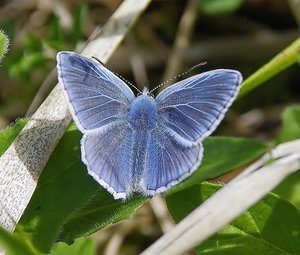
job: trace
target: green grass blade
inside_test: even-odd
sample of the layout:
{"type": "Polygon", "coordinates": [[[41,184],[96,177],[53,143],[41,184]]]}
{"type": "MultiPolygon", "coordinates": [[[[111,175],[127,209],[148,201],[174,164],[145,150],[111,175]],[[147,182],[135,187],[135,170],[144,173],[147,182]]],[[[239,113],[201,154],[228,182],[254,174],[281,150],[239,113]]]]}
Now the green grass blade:
{"type": "Polygon", "coordinates": [[[267,63],[245,80],[242,85],[239,95],[239,98],[243,96],[274,76],[285,69],[294,64],[300,60],[300,38],[299,38],[277,55],[267,63]]]}

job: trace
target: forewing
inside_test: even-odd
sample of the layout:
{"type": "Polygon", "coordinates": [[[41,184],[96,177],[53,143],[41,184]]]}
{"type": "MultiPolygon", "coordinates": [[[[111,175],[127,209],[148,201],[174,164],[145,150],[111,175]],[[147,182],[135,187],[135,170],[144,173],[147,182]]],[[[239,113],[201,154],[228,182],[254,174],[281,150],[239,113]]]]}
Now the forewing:
{"type": "Polygon", "coordinates": [[[87,166],[89,174],[101,185],[113,195],[115,199],[121,198],[125,199],[131,191],[131,182],[133,165],[132,162],[133,140],[133,133],[130,127],[125,123],[111,126],[107,129],[100,129],[101,133],[97,130],[85,133],[81,142],[82,160],[87,166]]]}
{"type": "Polygon", "coordinates": [[[153,196],[158,193],[164,192],[190,175],[197,169],[201,162],[203,154],[203,148],[201,143],[200,143],[187,147],[177,142],[176,138],[171,136],[164,132],[165,128],[163,127],[159,127],[153,131],[148,141],[144,173],[141,183],[141,190],[147,195],[153,196]]]}
{"type": "Polygon", "coordinates": [[[225,113],[228,109],[237,95],[242,79],[241,75],[238,71],[221,69],[207,72],[193,76],[177,83],[164,90],[157,96],[156,100],[158,107],[159,116],[161,121],[173,136],[183,143],[197,143],[212,133],[223,118],[225,113]]]}
{"type": "Polygon", "coordinates": [[[135,97],[129,87],[120,79],[114,74],[102,65],[92,60],[75,53],[69,52],[61,52],[57,54],[57,61],[58,77],[59,81],[63,86],[68,98],[71,113],[78,127],[82,132],[95,129],[100,128],[108,124],[111,124],[120,119],[123,113],[129,111],[131,102],[135,97]]]}

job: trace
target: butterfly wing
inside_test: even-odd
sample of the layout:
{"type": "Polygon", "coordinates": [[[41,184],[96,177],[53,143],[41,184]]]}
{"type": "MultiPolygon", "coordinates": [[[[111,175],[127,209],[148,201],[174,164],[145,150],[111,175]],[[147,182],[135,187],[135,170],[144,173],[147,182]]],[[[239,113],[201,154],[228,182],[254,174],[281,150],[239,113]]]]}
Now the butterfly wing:
{"type": "Polygon", "coordinates": [[[152,132],[147,145],[147,150],[145,162],[144,174],[141,183],[141,188],[145,194],[153,196],[158,193],[164,192],[190,175],[197,169],[201,162],[203,154],[203,148],[201,143],[196,144],[188,147],[178,143],[174,137],[169,134],[164,126],[160,126],[152,132]]]}
{"type": "Polygon", "coordinates": [[[115,199],[120,198],[125,198],[130,188],[130,175],[132,168],[130,157],[133,145],[132,138],[132,131],[125,119],[124,115],[130,110],[131,104],[135,97],[133,93],[125,83],[114,74],[102,65],[94,61],[75,53],[69,52],[60,52],[57,56],[57,65],[59,82],[63,85],[65,91],[69,102],[69,107],[74,120],[77,126],[84,134],[81,142],[82,160],[87,166],[90,175],[113,195],[115,199]]]}
{"type": "Polygon", "coordinates": [[[142,188],[147,195],[154,195],[167,190],[191,174],[197,169],[201,162],[203,154],[203,147],[201,141],[211,133],[219,123],[237,95],[242,78],[239,72],[231,70],[215,70],[191,77],[177,83],[163,91],[157,96],[156,100],[158,107],[158,118],[159,126],[152,133],[148,142],[144,174],[141,184],[142,188]]]}
{"type": "Polygon", "coordinates": [[[85,133],[81,142],[82,161],[86,164],[90,175],[102,186],[110,192],[116,200],[120,198],[125,199],[131,191],[131,183],[132,176],[131,176],[133,165],[132,160],[133,144],[133,133],[131,128],[125,123],[119,123],[116,125],[112,125],[106,128],[85,133]]]}
{"type": "Polygon", "coordinates": [[[127,85],[118,77],[102,65],[92,60],[72,52],[61,52],[57,54],[57,61],[58,77],[59,81],[63,86],[68,98],[70,111],[77,126],[82,132],[89,130],[97,129],[119,120],[123,113],[129,111],[131,103],[135,96],[127,85]]]}
{"type": "Polygon", "coordinates": [[[175,84],[166,89],[159,94],[156,99],[158,106],[158,112],[162,122],[170,134],[183,144],[194,144],[199,142],[212,133],[223,118],[225,113],[228,109],[237,95],[242,80],[242,76],[238,71],[222,69],[219,69],[196,75],[175,84]]]}

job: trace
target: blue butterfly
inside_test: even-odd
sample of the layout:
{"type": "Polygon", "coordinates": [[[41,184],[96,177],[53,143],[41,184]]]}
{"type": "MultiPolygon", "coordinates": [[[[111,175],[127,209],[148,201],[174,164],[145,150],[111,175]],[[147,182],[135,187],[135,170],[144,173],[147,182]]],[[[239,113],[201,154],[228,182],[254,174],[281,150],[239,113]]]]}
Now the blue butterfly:
{"type": "Polygon", "coordinates": [[[71,52],[60,52],[57,56],[58,80],[63,86],[72,116],[78,128],[83,134],[81,145],[82,161],[86,164],[89,174],[116,199],[126,199],[134,192],[139,192],[150,197],[166,191],[192,174],[200,165],[203,155],[202,141],[214,131],[237,95],[242,81],[242,76],[238,71],[223,69],[215,70],[196,75],[176,83],[159,93],[154,99],[146,88],[137,98],[126,83],[102,65],[93,60],[71,52]]]}

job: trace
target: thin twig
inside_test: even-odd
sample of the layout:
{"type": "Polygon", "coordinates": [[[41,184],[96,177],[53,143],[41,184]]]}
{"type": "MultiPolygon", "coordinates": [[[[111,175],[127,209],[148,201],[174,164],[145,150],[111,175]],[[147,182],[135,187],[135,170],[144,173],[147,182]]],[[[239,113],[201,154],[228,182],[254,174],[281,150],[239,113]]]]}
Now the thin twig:
{"type": "MultiPolygon", "coordinates": [[[[178,74],[181,66],[184,54],[187,49],[189,45],[189,42],[198,13],[198,4],[199,6],[198,0],[189,0],[180,21],[174,45],[170,53],[170,56],[167,62],[167,68],[163,77],[163,81],[169,79],[178,74]]],[[[162,90],[168,85],[166,84],[159,89],[162,90]]]]}
{"type": "Polygon", "coordinates": [[[160,225],[163,232],[166,233],[173,229],[174,225],[175,225],[173,221],[170,216],[169,212],[165,203],[165,202],[162,197],[158,195],[158,196],[153,197],[150,201],[150,204],[155,215],[160,225]]]}
{"type": "Polygon", "coordinates": [[[269,153],[264,156],[263,162],[272,155],[279,158],[273,162],[257,169],[258,166],[262,164],[261,159],[249,167],[244,171],[247,173],[237,177],[230,182],[208,199],[185,218],[172,230],[161,238],[141,254],[143,255],[166,254],[179,255],[191,249],[200,244],[244,212],[272,190],[289,175],[296,171],[300,168],[300,139],[295,141],[283,144],[278,146],[269,153]]]}
{"type": "Polygon", "coordinates": [[[148,82],[147,74],[145,64],[143,60],[138,54],[134,53],[132,53],[130,59],[130,63],[132,67],[133,74],[135,79],[136,86],[141,90],[143,90],[143,88],[148,82]]]}
{"type": "MultiPolygon", "coordinates": [[[[8,231],[13,231],[16,225],[24,211],[35,189],[40,174],[56,145],[62,136],[71,119],[66,102],[63,96],[61,86],[57,85],[28,122],[13,143],[2,156],[0,159],[0,203],[1,207],[0,216],[0,225],[8,231]]],[[[98,57],[101,61],[106,62],[110,57],[138,17],[144,10],[150,2],[150,0],[126,0],[122,4],[95,38],[87,45],[82,54],[89,57],[94,56],[98,57]]]]}
{"type": "Polygon", "coordinates": [[[127,220],[128,221],[124,221],[118,224],[118,228],[117,229],[114,233],[109,240],[109,241],[106,246],[104,252],[103,250],[103,255],[116,255],[120,254],[120,249],[123,242],[126,237],[131,231],[137,227],[140,222],[136,221],[135,222],[127,220]]]}

